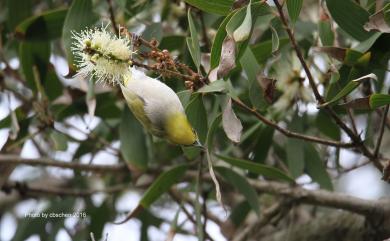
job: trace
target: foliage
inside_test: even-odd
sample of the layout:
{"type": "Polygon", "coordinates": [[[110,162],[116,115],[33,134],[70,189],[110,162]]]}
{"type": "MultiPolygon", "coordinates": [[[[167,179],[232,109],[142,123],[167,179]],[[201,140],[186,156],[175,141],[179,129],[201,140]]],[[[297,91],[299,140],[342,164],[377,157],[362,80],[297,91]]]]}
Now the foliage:
{"type": "MultiPolygon", "coordinates": [[[[301,186],[299,177],[308,177],[317,188],[332,190],[340,175],[360,166],[347,167],[340,165],[341,149],[352,149],[389,178],[390,170],[384,169],[386,157],[380,150],[383,133],[390,125],[389,120],[382,117],[388,113],[390,98],[386,76],[390,54],[389,1],[287,0],[269,4],[263,1],[203,0],[118,0],[96,1],[86,0],[56,1],[0,1],[0,100],[6,114],[0,121],[0,128],[9,130],[0,155],[0,185],[6,196],[18,191],[18,198],[13,202],[0,201],[0,215],[11,212],[17,219],[17,230],[12,240],[23,240],[35,234],[43,240],[54,240],[57,233],[65,228],[64,219],[31,219],[13,214],[12,209],[26,198],[36,198],[40,204],[31,212],[85,212],[88,217],[65,229],[72,240],[87,240],[91,231],[100,240],[105,225],[116,220],[123,220],[123,213],[114,205],[127,193],[140,193],[141,200],[135,209],[126,208],[131,217],[141,221],[141,240],[148,240],[147,229],[153,226],[159,228],[167,222],[172,227],[167,235],[179,234],[210,238],[202,228],[192,229],[180,223],[187,219],[195,226],[200,224],[208,204],[215,204],[215,187],[209,177],[205,151],[197,147],[178,147],[146,133],[127,107],[118,86],[104,86],[87,79],[73,77],[77,70],[71,50],[71,31],[79,31],[87,27],[107,25],[107,30],[117,34],[119,24],[132,36],[139,59],[134,59],[134,66],[169,85],[178,95],[201,142],[206,148],[222,187],[222,197],[230,215],[226,222],[210,219],[222,228],[233,225],[236,233],[223,232],[228,239],[238,234],[245,226],[252,212],[259,218],[267,207],[284,199],[277,196],[267,197],[253,183],[267,181],[301,186]],[[26,151],[46,160],[71,163],[71,171],[66,173],[43,167],[52,165],[47,162],[12,181],[5,181],[15,166],[1,168],[13,162],[4,157],[27,157],[26,151]],[[157,209],[175,210],[176,217],[164,217],[157,209]],[[87,163],[91,165],[112,164],[113,168],[103,166],[97,171],[81,165],[87,163]],[[93,196],[99,191],[108,193],[98,203],[93,196]],[[190,205],[197,215],[181,216],[190,205]],[[169,55],[166,62],[154,56],[163,53],[169,55]],[[366,119],[366,124],[357,124],[357,119],[366,119]],[[65,68],[68,73],[59,73],[65,68]],[[41,221],[50,223],[50,228],[41,221]]],[[[26,166],[18,166],[16,170],[24,170],[26,166]]]]}

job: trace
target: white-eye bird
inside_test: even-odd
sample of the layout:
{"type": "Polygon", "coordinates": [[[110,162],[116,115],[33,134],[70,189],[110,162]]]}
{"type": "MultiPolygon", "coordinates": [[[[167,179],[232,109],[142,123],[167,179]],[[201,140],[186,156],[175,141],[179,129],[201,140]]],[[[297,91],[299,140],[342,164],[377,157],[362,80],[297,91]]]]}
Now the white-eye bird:
{"type": "Polygon", "coordinates": [[[75,77],[96,79],[96,81],[115,85],[119,84],[123,94],[129,107],[135,116],[150,133],[156,136],[164,138],[173,144],[184,145],[200,145],[196,134],[188,120],[183,107],[178,97],[174,91],[166,85],[158,80],[147,76],[142,72],[128,66],[131,64],[131,57],[133,53],[131,40],[122,36],[116,36],[106,31],[107,26],[101,28],[87,29],[80,32],[72,32],[73,43],[71,49],[74,55],[76,64],[78,68],[78,72],[75,77]]]}
{"type": "Polygon", "coordinates": [[[150,77],[135,68],[131,68],[131,74],[125,76],[121,89],[127,103],[132,112],[145,128],[147,130],[153,135],[167,139],[170,143],[181,145],[192,145],[198,143],[196,134],[188,120],[183,107],[177,95],[170,87],[158,80],[150,77]]]}

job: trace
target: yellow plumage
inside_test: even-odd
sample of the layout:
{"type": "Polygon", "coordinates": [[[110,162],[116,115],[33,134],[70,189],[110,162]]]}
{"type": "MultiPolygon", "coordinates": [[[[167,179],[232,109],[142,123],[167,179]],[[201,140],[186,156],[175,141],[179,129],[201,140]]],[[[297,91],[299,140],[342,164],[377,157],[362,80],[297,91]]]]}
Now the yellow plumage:
{"type": "Polygon", "coordinates": [[[153,135],[166,139],[173,144],[184,145],[191,145],[197,143],[197,136],[188,120],[183,107],[176,93],[166,85],[158,80],[146,76],[143,72],[133,69],[131,74],[124,79],[124,83],[121,87],[122,92],[130,109],[146,130],[147,130],[153,135]]]}

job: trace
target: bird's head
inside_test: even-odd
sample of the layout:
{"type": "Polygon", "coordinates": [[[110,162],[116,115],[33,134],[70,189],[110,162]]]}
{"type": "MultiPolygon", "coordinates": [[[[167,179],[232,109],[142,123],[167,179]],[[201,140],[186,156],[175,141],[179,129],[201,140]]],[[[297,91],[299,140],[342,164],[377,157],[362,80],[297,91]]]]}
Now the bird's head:
{"type": "Polygon", "coordinates": [[[197,137],[196,133],[189,122],[184,112],[175,112],[168,115],[165,124],[166,137],[171,143],[181,145],[193,145],[197,143],[197,137]]]}

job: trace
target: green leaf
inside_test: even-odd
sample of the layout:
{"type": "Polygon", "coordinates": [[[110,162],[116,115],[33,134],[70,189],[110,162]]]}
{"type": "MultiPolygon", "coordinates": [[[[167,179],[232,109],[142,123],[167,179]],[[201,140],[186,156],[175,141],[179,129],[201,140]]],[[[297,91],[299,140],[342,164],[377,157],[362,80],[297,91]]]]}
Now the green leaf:
{"type": "MultiPolygon", "coordinates": [[[[199,139],[202,144],[204,144],[206,140],[208,129],[207,113],[203,103],[202,96],[199,94],[195,94],[193,98],[187,106],[186,109],[186,113],[189,121],[192,125],[197,134],[199,139]]],[[[197,147],[182,147],[183,150],[186,157],[192,160],[200,154],[200,149],[197,147]]]]}
{"type": "Polygon", "coordinates": [[[226,91],[228,87],[228,83],[224,80],[223,79],[219,79],[219,80],[214,81],[207,85],[205,85],[201,88],[197,90],[197,92],[202,93],[209,93],[218,92],[222,92],[226,91]]]}
{"type": "Polygon", "coordinates": [[[264,163],[268,155],[270,148],[272,145],[273,141],[272,141],[275,129],[269,126],[266,126],[262,125],[260,129],[256,132],[257,137],[258,136],[256,140],[256,144],[254,148],[254,153],[253,161],[257,163],[264,163]]]}
{"type": "Polygon", "coordinates": [[[210,13],[221,15],[228,15],[232,7],[234,1],[232,0],[211,0],[213,1],[207,0],[183,0],[186,2],[191,5],[196,7],[203,11],[210,13]]]}
{"type": "MultiPolygon", "coordinates": [[[[258,64],[262,65],[266,63],[266,62],[272,55],[272,40],[268,40],[255,45],[251,45],[251,49],[256,59],[258,64]]],[[[279,48],[280,48],[284,47],[288,42],[289,44],[289,39],[284,37],[279,39],[279,48]]]]}
{"type": "Polygon", "coordinates": [[[181,91],[177,93],[178,96],[183,106],[187,106],[188,102],[189,103],[192,92],[191,90],[183,90],[185,91],[181,91]]]}
{"type": "Polygon", "coordinates": [[[122,118],[119,130],[120,144],[121,142],[120,149],[121,153],[126,161],[130,168],[134,168],[137,170],[146,170],[148,163],[148,158],[146,140],[142,125],[141,125],[128,108],[126,105],[123,111],[122,118]]]}
{"type": "Polygon", "coordinates": [[[320,20],[318,24],[318,28],[319,36],[321,40],[323,46],[333,46],[334,42],[334,33],[332,30],[332,26],[328,18],[327,20],[320,20]]]}
{"type": "Polygon", "coordinates": [[[67,13],[62,31],[62,39],[67,56],[68,61],[70,64],[70,68],[74,70],[73,61],[73,56],[71,52],[71,41],[72,43],[71,35],[72,37],[71,31],[79,32],[86,27],[90,27],[97,19],[96,15],[93,13],[92,0],[73,0],[71,5],[67,13]]]}
{"type": "Polygon", "coordinates": [[[181,177],[184,175],[188,167],[186,164],[182,164],[184,165],[179,165],[174,167],[160,175],[157,178],[153,183],[146,191],[142,198],[141,199],[139,204],[146,208],[150,207],[161,195],[168,191],[171,187],[171,186],[180,181],[181,177]]]}
{"type": "Polygon", "coordinates": [[[304,0],[287,0],[287,7],[290,18],[293,23],[295,23],[296,22],[298,18],[302,7],[303,1],[304,0]]]}
{"type": "Polygon", "coordinates": [[[249,205],[248,201],[244,200],[238,204],[231,210],[231,215],[230,213],[229,219],[234,225],[235,227],[239,227],[245,220],[248,214],[251,210],[251,206],[249,205]]]}
{"type": "Polygon", "coordinates": [[[32,15],[33,5],[31,0],[17,0],[19,1],[11,0],[7,0],[7,4],[6,4],[8,12],[7,20],[6,23],[11,30],[14,30],[15,27],[25,19],[32,15]]]}
{"type": "Polygon", "coordinates": [[[354,38],[359,41],[363,41],[372,36],[374,34],[371,32],[367,32],[363,27],[365,23],[369,21],[369,13],[363,8],[354,1],[352,0],[326,0],[327,7],[332,17],[339,26],[346,32],[354,38]]]}
{"type": "Polygon", "coordinates": [[[370,107],[373,109],[375,109],[383,106],[386,105],[390,104],[390,95],[388,94],[372,94],[369,99],[370,107]]]}
{"type": "Polygon", "coordinates": [[[231,157],[224,156],[216,154],[217,157],[232,165],[260,175],[262,175],[269,178],[273,178],[289,182],[294,182],[294,179],[293,179],[283,172],[276,168],[261,164],[259,164],[245,160],[231,157]]]}
{"type": "Polygon", "coordinates": [[[67,141],[67,136],[57,131],[53,130],[54,131],[51,131],[50,137],[53,142],[54,146],[54,149],[60,151],[66,151],[68,146],[67,141]]]}
{"type": "Polygon", "coordinates": [[[232,11],[227,17],[226,16],[218,28],[217,32],[214,38],[211,50],[210,64],[210,68],[211,70],[215,68],[219,65],[222,47],[222,45],[227,34],[226,31],[226,26],[229,21],[236,11],[232,11]]]}
{"type": "MultiPolygon", "coordinates": [[[[218,66],[220,62],[221,55],[222,45],[227,35],[227,30],[232,33],[239,25],[243,20],[245,16],[246,9],[245,7],[240,9],[236,10],[230,12],[228,16],[226,16],[218,28],[217,32],[214,39],[211,50],[210,65],[210,69],[212,70],[218,66]],[[232,19],[233,16],[236,16],[234,22],[232,19]],[[229,23],[229,27],[227,26],[229,23]]],[[[252,11],[252,18],[254,23],[258,16],[266,15],[270,13],[269,7],[263,4],[258,3],[254,3],[251,5],[252,11]]],[[[242,46],[246,46],[245,44],[242,46]]]]}
{"type": "Polygon", "coordinates": [[[39,41],[33,42],[22,42],[19,46],[19,56],[21,64],[21,68],[26,79],[28,87],[35,91],[36,91],[35,79],[33,71],[33,68],[35,65],[38,70],[40,80],[42,82],[48,71],[48,67],[50,54],[50,46],[48,42],[43,42],[39,41]]]}
{"type": "Polygon", "coordinates": [[[164,36],[161,40],[160,45],[159,43],[159,48],[163,49],[167,49],[168,51],[179,50],[181,51],[186,42],[186,38],[185,36],[177,35],[170,35],[168,36],[164,36]]]}
{"type": "Polygon", "coordinates": [[[375,74],[371,73],[371,74],[366,75],[351,81],[339,92],[329,101],[322,104],[317,107],[322,108],[328,105],[335,103],[341,99],[346,96],[359,86],[362,82],[362,80],[369,78],[377,80],[377,78],[375,74]]]}
{"type": "Polygon", "coordinates": [[[260,217],[260,209],[258,196],[255,190],[244,177],[240,175],[231,169],[226,167],[221,166],[214,167],[214,168],[218,173],[220,175],[225,179],[225,181],[229,183],[243,195],[257,215],[260,217]]]}
{"type": "Polygon", "coordinates": [[[187,38],[187,44],[191,55],[196,67],[197,67],[199,73],[200,69],[200,63],[201,55],[199,41],[198,37],[198,33],[193,20],[190,9],[188,11],[188,19],[189,27],[191,35],[191,39],[187,38]]]}
{"type": "Polygon", "coordinates": [[[212,146],[213,147],[215,133],[217,129],[220,125],[222,120],[222,115],[220,114],[216,116],[216,117],[211,124],[209,129],[208,132],[206,142],[208,150],[212,150],[212,146]]]}
{"type": "Polygon", "coordinates": [[[96,207],[91,203],[86,204],[86,208],[87,207],[85,211],[90,219],[90,222],[88,226],[89,231],[94,233],[95,237],[96,240],[100,240],[102,236],[103,232],[100,231],[104,228],[105,224],[110,221],[110,217],[113,216],[113,212],[111,211],[111,207],[108,200],[104,201],[100,206],[96,207]]]}
{"type": "Polygon", "coordinates": [[[305,167],[307,174],[311,177],[313,181],[317,182],[320,186],[320,187],[324,189],[333,190],[333,185],[330,177],[326,169],[326,167],[321,159],[319,154],[313,145],[307,142],[304,148],[305,154],[305,167]]]}
{"type": "Polygon", "coordinates": [[[240,59],[240,63],[246,74],[248,78],[248,85],[249,97],[252,105],[257,109],[261,111],[265,111],[269,105],[264,96],[261,87],[258,82],[256,77],[260,70],[260,66],[259,65],[256,61],[256,59],[253,53],[253,51],[252,53],[248,47],[240,59]]]}
{"type": "Polygon", "coordinates": [[[61,37],[62,33],[62,29],[65,19],[67,13],[67,9],[61,9],[57,10],[53,10],[44,12],[39,15],[34,16],[25,20],[16,27],[16,35],[24,40],[31,41],[43,41],[52,40],[61,37]]]}
{"type": "MultiPolygon", "coordinates": [[[[305,144],[302,140],[293,138],[289,138],[286,143],[285,146],[287,158],[287,165],[289,169],[290,172],[294,178],[296,178],[302,174],[304,169],[304,148],[305,144]]],[[[303,122],[302,118],[296,112],[292,120],[289,124],[288,127],[289,130],[299,132],[297,133],[302,133],[303,131],[303,122]]]]}
{"type": "Polygon", "coordinates": [[[335,140],[340,140],[341,134],[339,126],[336,124],[330,116],[330,115],[325,112],[324,110],[320,110],[317,115],[316,118],[316,126],[321,133],[335,140]]]}
{"type": "Polygon", "coordinates": [[[193,127],[196,131],[200,141],[203,143],[205,142],[207,135],[208,128],[207,113],[203,103],[202,95],[198,94],[194,96],[194,97],[191,101],[186,108],[186,113],[189,120],[193,127]]]}
{"type": "Polygon", "coordinates": [[[303,150],[304,146],[304,142],[301,140],[295,139],[289,138],[291,139],[288,139],[285,146],[286,150],[287,158],[287,163],[292,176],[296,178],[302,174],[304,169],[304,154],[303,150]]]}
{"type": "Polygon", "coordinates": [[[159,175],[156,179],[151,185],[145,192],[135,209],[129,213],[125,219],[119,222],[116,222],[116,224],[121,224],[126,222],[132,218],[137,216],[142,213],[144,209],[148,208],[161,196],[165,193],[169,191],[169,190],[175,183],[179,182],[181,178],[185,173],[188,168],[188,165],[184,164],[180,165],[174,167],[167,171],[159,175]]]}
{"type": "MultiPolygon", "coordinates": [[[[251,0],[247,6],[245,13],[245,16],[243,20],[239,26],[235,29],[232,36],[235,42],[241,42],[247,40],[250,36],[252,27],[252,23],[251,4],[251,0]]],[[[234,17],[231,19],[232,22],[235,16],[234,17]]]]}
{"type": "Polygon", "coordinates": [[[373,45],[376,41],[382,34],[383,33],[378,32],[376,34],[375,32],[372,36],[365,40],[361,42],[356,46],[353,49],[362,53],[364,53],[368,51],[373,45]]]}
{"type": "Polygon", "coordinates": [[[272,52],[276,52],[279,48],[279,39],[277,31],[271,26],[270,27],[272,34],[272,52]]]}
{"type": "Polygon", "coordinates": [[[47,96],[49,100],[53,101],[63,93],[63,86],[57,75],[56,70],[55,72],[55,67],[50,63],[47,67],[47,71],[45,75],[42,79],[43,85],[43,87],[47,96]]]}
{"type": "Polygon", "coordinates": [[[244,8],[241,8],[235,12],[229,21],[226,25],[226,31],[229,36],[233,37],[233,34],[236,29],[241,25],[245,18],[247,11],[248,8],[242,7],[244,8]]]}

